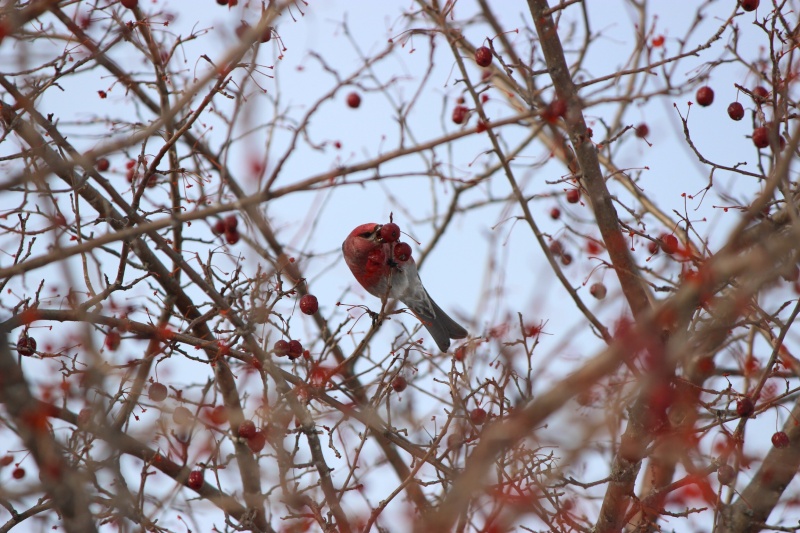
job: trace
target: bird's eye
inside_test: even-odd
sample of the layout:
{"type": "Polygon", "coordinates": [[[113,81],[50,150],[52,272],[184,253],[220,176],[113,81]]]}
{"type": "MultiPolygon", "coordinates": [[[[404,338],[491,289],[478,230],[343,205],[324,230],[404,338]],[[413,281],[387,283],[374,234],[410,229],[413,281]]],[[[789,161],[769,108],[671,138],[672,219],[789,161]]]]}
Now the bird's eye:
{"type": "Polygon", "coordinates": [[[359,235],[359,237],[364,238],[370,238],[377,230],[380,226],[376,225],[372,230],[363,232],[359,235]]]}

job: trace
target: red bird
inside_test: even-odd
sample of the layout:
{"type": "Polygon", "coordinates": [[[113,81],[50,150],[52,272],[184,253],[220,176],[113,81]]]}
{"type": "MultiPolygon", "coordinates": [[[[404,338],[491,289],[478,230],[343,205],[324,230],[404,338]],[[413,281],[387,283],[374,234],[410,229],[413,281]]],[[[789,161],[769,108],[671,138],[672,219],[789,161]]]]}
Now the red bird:
{"type": "Polygon", "coordinates": [[[467,337],[468,333],[464,328],[448,316],[431,298],[422,284],[408,243],[395,242],[400,232],[396,225],[390,225],[397,229],[393,239],[386,239],[386,231],[380,232],[384,226],[374,223],[368,223],[356,227],[343,242],[342,248],[344,259],[357,281],[371,294],[381,299],[389,297],[399,300],[417,316],[430,333],[440,350],[446,352],[449,348],[451,339],[461,339],[467,337]]]}

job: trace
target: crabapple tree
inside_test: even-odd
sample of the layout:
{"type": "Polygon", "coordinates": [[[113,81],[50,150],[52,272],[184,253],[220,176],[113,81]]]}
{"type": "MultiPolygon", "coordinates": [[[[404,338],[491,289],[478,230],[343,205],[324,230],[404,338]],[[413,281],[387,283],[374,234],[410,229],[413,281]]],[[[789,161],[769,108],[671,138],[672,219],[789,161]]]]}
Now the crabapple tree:
{"type": "Polygon", "coordinates": [[[800,309],[800,195],[798,189],[800,0],[724,0],[674,3],[649,0],[408,1],[228,0],[28,0],[0,5],[0,503],[0,531],[398,531],[800,531],[800,337],[795,322],[800,309]],[[376,247],[358,268],[384,269],[417,289],[416,312],[354,278],[342,256],[342,241],[363,224],[376,247]],[[414,264],[426,286],[411,283],[414,264]],[[427,330],[446,322],[435,341],[427,330]]]}

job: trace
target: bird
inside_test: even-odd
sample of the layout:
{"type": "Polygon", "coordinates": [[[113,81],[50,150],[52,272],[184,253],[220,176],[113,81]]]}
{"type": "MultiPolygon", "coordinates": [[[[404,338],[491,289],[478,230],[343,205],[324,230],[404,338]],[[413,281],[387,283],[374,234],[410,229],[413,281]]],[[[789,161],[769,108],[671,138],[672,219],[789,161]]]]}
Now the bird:
{"type": "Polygon", "coordinates": [[[468,331],[445,313],[430,296],[422,283],[409,245],[398,240],[401,231],[395,223],[388,224],[366,223],[353,229],[342,244],[342,250],[345,261],[357,281],[372,295],[382,299],[392,298],[400,301],[418,317],[442,352],[447,352],[450,346],[450,339],[462,339],[468,337],[468,331]]]}

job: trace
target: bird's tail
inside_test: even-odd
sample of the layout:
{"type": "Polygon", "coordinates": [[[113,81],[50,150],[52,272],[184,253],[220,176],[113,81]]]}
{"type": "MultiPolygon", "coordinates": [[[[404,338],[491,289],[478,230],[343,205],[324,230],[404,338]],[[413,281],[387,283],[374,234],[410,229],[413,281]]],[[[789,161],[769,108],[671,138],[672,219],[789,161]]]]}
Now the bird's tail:
{"type": "Polygon", "coordinates": [[[468,336],[468,331],[446,314],[435,302],[428,294],[431,307],[417,305],[416,307],[404,302],[418,317],[431,335],[441,351],[447,352],[450,346],[450,339],[462,339],[468,336]]]}

